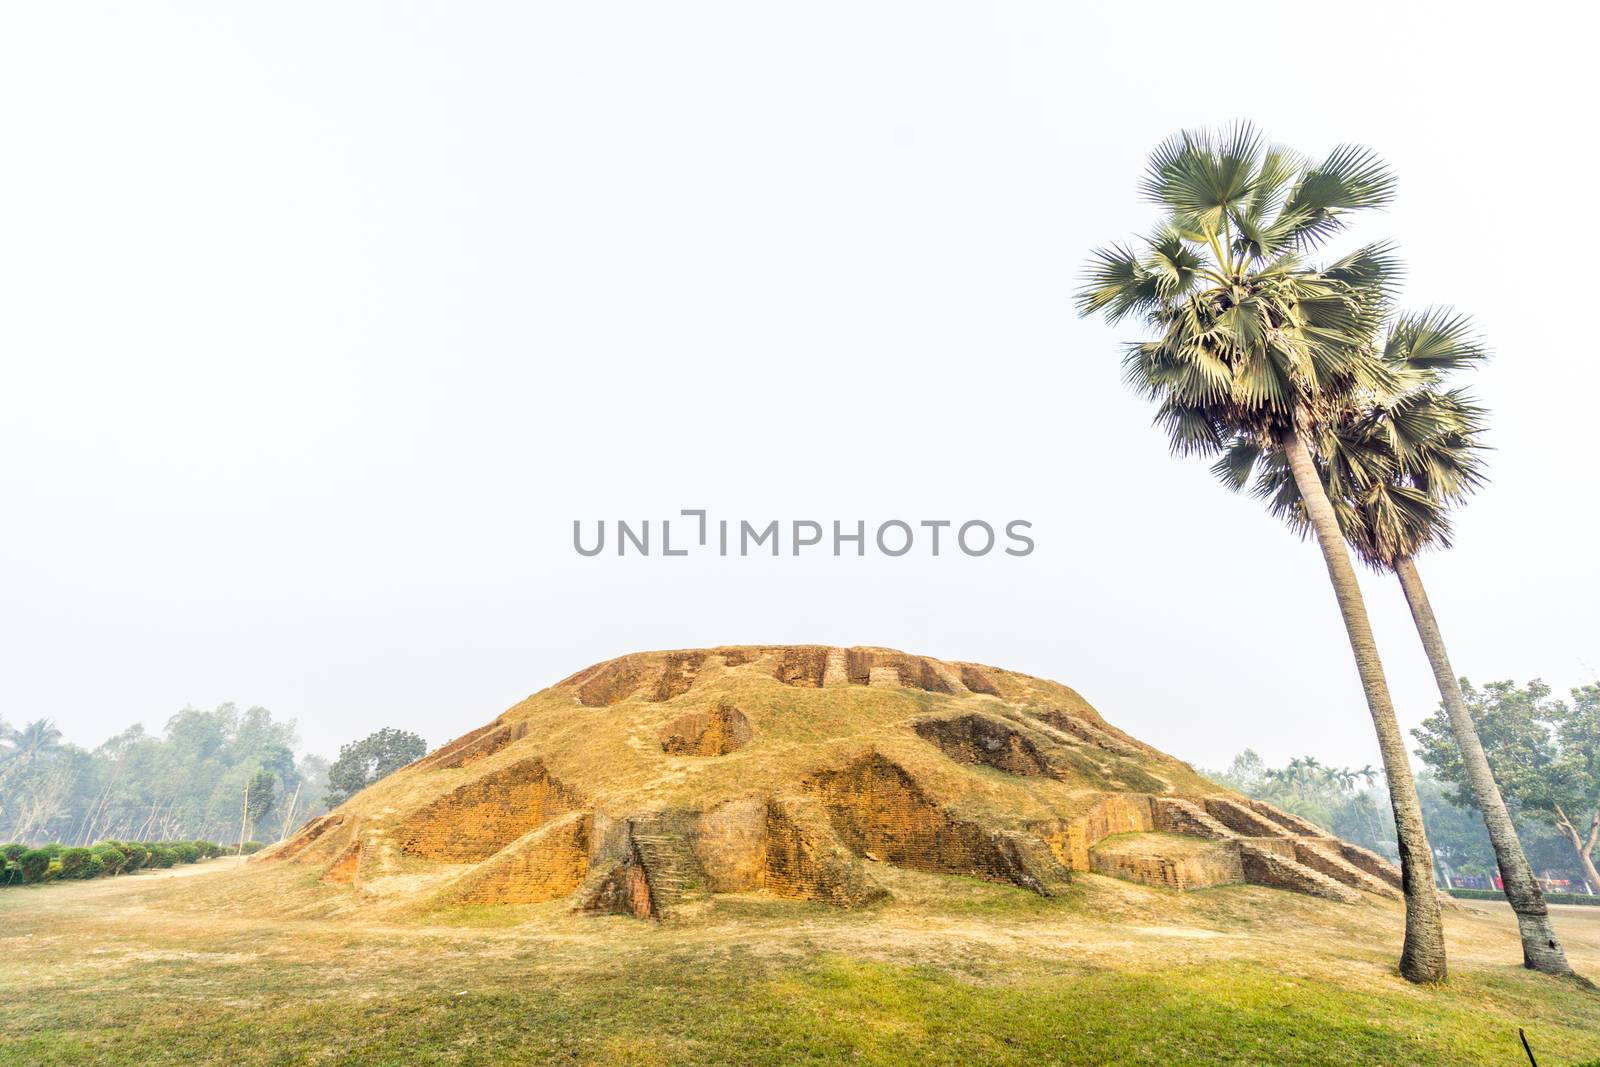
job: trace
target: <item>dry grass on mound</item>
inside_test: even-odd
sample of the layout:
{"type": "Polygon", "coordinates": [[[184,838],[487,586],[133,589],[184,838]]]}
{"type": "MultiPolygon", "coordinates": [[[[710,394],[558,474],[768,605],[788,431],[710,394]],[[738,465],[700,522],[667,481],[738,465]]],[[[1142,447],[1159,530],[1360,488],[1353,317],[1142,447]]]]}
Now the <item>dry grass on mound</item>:
{"type": "MultiPolygon", "coordinates": [[[[1544,1067],[1600,1058],[1600,995],[1522,970],[1510,912],[1495,905],[1448,914],[1452,978],[1444,987],[1411,987],[1393,973],[1402,915],[1394,904],[1338,905],[1246,885],[1178,894],[1085,874],[1055,900],[993,884],[872,865],[894,900],[854,912],[753,894],[719,897],[694,913],[663,925],[573,914],[559,903],[455,909],[426,915],[355,910],[347,893],[291,866],[232,869],[219,862],[185,878],[131,877],[0,892],[0,1064],[167,1062],[226,1063],[975,1063],[1518,1063],[1517,1027],[1526,1028],[1544,1067]]],[[[1576,966],[1600,976],[1600,916],[1563,908],[1555,920],[1576,966]]]]}
{"type": "Polygon", "coordinates": [[[818,684],[829,649],[801,645],[793,648],[743,648],[636,654],[596,665],[511,707],[491,725],[516,727],[520,743],[490,751],[462,768],[428,760],[376,784],[346,807],[362,817],[414,808],[454,785],[536,752],[553,776],[609,809],[698,808],[753,791],[777,792],[819,768],[841,766],[872,749],[904,765],[950,805],[988,814],[1006,812],[1020,820],[1046,818],[1091,802],[1091,794],[1110,787],[1104,774],[1126,773],[1137,780],[1119,787],[1205,794],[1218,789],[1184,764],[1128,737],[1108,724],[1074,689],[990,667],[934,661],[882,649],[831,650],[892,665],[906,684],[880,684],[892,667],[873,666],[874,684],[818,684]],[[1021,783],[1002,773],[969,774],[939,755],[910,725],[920,716],[969,712],[1016,717],[1023,707],[1079,724],[1109,746],[1077,779],[1021,783]],[[715,760],[691,755],[663,757],[662,738],[680,730],[682,719],[722,705],[739,709],[742,730],[754,734],[715,760]],[[937,669],[939,678],[965,676],[996,694],[939,690],[924,676],[937,669]]]}

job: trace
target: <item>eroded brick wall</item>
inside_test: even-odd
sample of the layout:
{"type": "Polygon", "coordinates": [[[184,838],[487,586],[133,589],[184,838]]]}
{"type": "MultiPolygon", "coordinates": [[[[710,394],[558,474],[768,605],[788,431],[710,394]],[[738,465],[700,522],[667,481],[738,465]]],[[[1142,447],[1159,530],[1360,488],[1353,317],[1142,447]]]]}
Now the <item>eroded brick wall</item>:
{"type": "Polygon", "coordinates": [[[266,859],[273,861],[295,859],[314,849],[326,848],[327,837],[335,832],[344,824],[346,817],[341,814],[330,813],[311,820],[279,848],[274,850],[266,859]]]}
{"type": "Polygon", "coordinates": [[[829,649],[819,646],[800,646],[780,649],[774,675],[778,681],[788,685],[812,688],[819,688],[823,685],[829,649]]]}
{"type": "Polygon", "coordinates": [[[861,906],[881,898],[887,894],[867,877],[855,855],[839,839],[824,809],[816,801],[801,796],[771,799],[765,806],[762,887],[779,896],[817,900],[843,907],[861,906]]]}
{"type": "Polygon", "coordinates": [[[976,665],[968,664],[958,664],[960,681],[965,688],[974,693],[995,696],[1001,696],[1000,691],[991,677],[976,665]]]}
{"type": "Polygon", "coordinates": [[[394,836],[403,852],[442,862],[477,862],[485,859],[550,819],[582,807],[577,794],[549,776],[544,764],[536,758],[518,761],[461,786],[405,817],[396,828],[394,836]]]}
{"type": "Polygon", "coordinates": [[[951,718],[918,720],[913,726],[918,735],[938,747],[944,754],[960,763],[985,765],[1015,775],[1031,777],[1057,777],[1055,770],[1034,742],[1006,723],[980,715],[965,715],[951,718]]]}
{"type": "Polygon", "coordinates": [[[1092,870],[1090,850],[1103,839],[1112,834],[1147,831],[1153,828],[1151,798],[1140,794],[1105,794],[1080,816],[1050,824],[1035,824],[1032,828],[1052,849],[1061,863],[1073,870],[1092,870]]]}
{"type": "Polygon", "coordinates": [[[456,769],[470,765],[496,753],[528,735],[530,725],[526,722],[500,725],[492,724],[469,733],[434,752],[417,763],[417,769],[456,769]]]}
{"type": "Polygon", "coordinates": [[[717,806],[701,814],[695,829],[693,846],[711,891],[720,893],[743,892],[761,888],[764,882],[768,831],[767,801],[762,796],[742,797],[717,806]]]}
{"type": "Polygon", "coordinates": [[[581,677],[577,695],[581,704],[590,707],[603,707],[613,705],[627,698],[640,687],[645,677],[645,663],[642,657],[630,656],[601,665],[586,677],[581,677]]]}
{"type": "Polygon", "coordinates": [[[898,685],[932,692],[955,693],[955,685],[930,659],[900,653],[851,648],[846,651],[846,669],[849,682],[856,685],[872,685],[874,670],[891,670],[898,685]]]}
{"type": "Polygon", "coordinates": [[[652,699],[657,702],[667,701],[685,693],[692,687],[707,658],[707,653],[698,651],[669,653],[665,658],[660,674],[652,693],[652,699]]]}
{"type": "Polygon", "coordinates": [[[584,880],[590,865],[590,822],[586,813],[574,812],[546,824],[517,847],[507,849],[473,871],[453,895],[460,903],[483,904],[531,903],[556,899],[572,893],[584,880]]]}
{"type": "Polygon", "coordinates": [[[324,874],[322,881],[328,884],[351,884],[356,882],[362,854],[362,847],[359,841],[350,844],[341,854],[324,874]]]}
{"type": "Polygon", "coordinates": [[[1114,735],[1095,724],[1067,712],[1056,709],[1029,708],[1024,712],[1029,716],[1047,724],[1059,731],[1104,751],[1118,756],[1137,756],[1142,754],[1139,747],[1114,735]]]}
{"type": "Polygon", "coordinates": [[[1021,849],[978,824],[949,815],[933,802],[903,768],[874,752],[841,769],[811,775],[802,786],[821,801],[839,838],[857,853],[900,866],[941,873],[956,873],[1035,888],[1065,877],[1065,870],[1035,871],[1028,867],[1044,861],[1043,854],[1021,849]]]}
{"type": "Polygon", "coordinates": [[[1132,848],[1120,849],[1103,845],[1092,851],[1093,868],[1096,872],[1159,887],[1181,890],[1244,882],[1245,877],[1237,848],[1220,842],[1215,848],[1170,854],[1156,854],[1132,848]]]}
{"type": "Polygon", "coordinates": [[[753,736],[753,728],[742,711],[725,703],[718,703],[715,707],[681,716],[662,729],[660,736],[661,747],[667,754],[698,756],[717,756],[727,754],[747,744],[753,736]]]}

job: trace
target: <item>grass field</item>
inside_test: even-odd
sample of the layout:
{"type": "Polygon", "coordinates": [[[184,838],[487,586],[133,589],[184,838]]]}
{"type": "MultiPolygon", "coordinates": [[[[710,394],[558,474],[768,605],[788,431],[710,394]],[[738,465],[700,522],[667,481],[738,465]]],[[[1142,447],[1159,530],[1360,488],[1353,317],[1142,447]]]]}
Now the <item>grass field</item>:
{"type": "MultiPolygon", "coordinates": [[[[551,904],[378,918],[353,906],[348,890],[319,886],[305,870],[214,862],[196,868],[0,892],[0,1064],[165,1063],[992,1064],[1507,1064],[1526,1063],[1516,1031],[1525,1027],[1542,1067],[1600,1060],[1600,994],[1523,971],[1509,910],[1477,902],[1448,914],[1453,976],[1443,987],[1411,987],[1392,972],[1402,918],[1394,905],[1333,906],[1299,895],[1242,886],[1179,895],[1084,874],[1061,900],[963,879],[878,869],[897,902],[855,913],[755,896],[721,898],[701,912],[661,926],[618,917],[574,916],[551,904]]],[[[1600,975],[1600,918],[1595,909],[1558,909],[1557,925],[1579,967],[1600,975]]]]}

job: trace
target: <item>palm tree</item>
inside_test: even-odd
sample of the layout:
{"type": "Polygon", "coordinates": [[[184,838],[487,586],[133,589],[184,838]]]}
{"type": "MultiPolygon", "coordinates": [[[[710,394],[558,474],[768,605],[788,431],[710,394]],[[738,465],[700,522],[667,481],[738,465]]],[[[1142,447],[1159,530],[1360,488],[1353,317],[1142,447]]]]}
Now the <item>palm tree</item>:
{"type": "Polygon", "coordinates": [[[0,815],[4,815],[6,808],[6,799],[9,794],[8,784],[10,780],[20,768],[20,763],[15,758],[18,751],[16,747],[17,731],[0,717],[0,815]]]}
{"type": "MultiPolygon", "coordinates": [[[[1379,396],[1347,398],[1348,408],[1323,426],[1315,442],[1316,459],[1349,544],[1370,568],[1397,575],[1431,666],[1475,802],[1484,819],[1510,903],[1518,920],[1526,967],[1559,976],[1573,973],[1549,921],[1546,904],[1491,770],[1450,660],[1416,563],[1416,555],[1430,547],[1448,548],[1453,534],[1449,510],[1482,484],[1483,410],[1461,391],[1441,389],[1444,374],[1480,362],[1485,356],[1466,317],[1437,310],[1396,320],[1382,351],[1399,389],[1379,396]]],[[[1257,477],[1256,492],[1272,501],[1272,509],[1304,535],[1307,525],[1296,482],[1277,461],[1267,457],[1257,477]]],[[[1235,487],[1260,455],[1251,442],[1239,441],[1215,467],[1235,487]]]]}
{"type": "Polygon", "coordinates": [[[0,734],[0,739],[9,742],[10,748],[0,772],[0,795],[22,795],[26,797],[21,815],[11,834],[14,839],[21,839],[42,822],[45,814],[54,812],[70,787],[74,773],[64,767],[37,769],[37,765],[61,749],[62,733],[49,719],[39,719],[28,723],[19,731],[6,727],[0,734]],[[27,786],[26,794],[18,794],[17,782],[27,786]]]}
{"type": "Polygon", "coordinates": [[[21,731],[13,731],[13,743],[16,755],[20,758],[29,760],[52,752],[59,748],[63,734],[49,719],[39,719],[28,723],[21,731]]]}
{"type": "Polygon", "coordinates": [[[1244,438],[1284,458],[1299,488],[1338,602],[1383,756],[1397,830],[1406,905],[1406,930],[1399,970],[1411,981],[1435,981],[1446,976],[1445,944],[1432,864],[1407,753],[1349,552],[1304,438],[1345,395],[1387,388],[1387,369],[1372,348],[1390,306],[1397,268],[1387,245],[1368,245],[1325,265],[1307,258],[1327,239],[1343,230],[1350,214],[1388,204],[1396,182],[1387,167],[1368,150],[1344,145],[1315,165],[1282,148],[1267,147],[1249,125],[1241,124],[1220,133],[1185,132],[1160,145],[1150,160],[1142,191],[1166,216],[1140,249],[1116,245],[1093,253],[1089,280],[1078,295],[1079,314],[1104,313],[1112,323],[1137,314],[1157,336],[1129,347],[1124,362],[1127,381],[1158,404],[1157,419],[1179,454],[1218,454],[1229,441],[1244,438]]]}

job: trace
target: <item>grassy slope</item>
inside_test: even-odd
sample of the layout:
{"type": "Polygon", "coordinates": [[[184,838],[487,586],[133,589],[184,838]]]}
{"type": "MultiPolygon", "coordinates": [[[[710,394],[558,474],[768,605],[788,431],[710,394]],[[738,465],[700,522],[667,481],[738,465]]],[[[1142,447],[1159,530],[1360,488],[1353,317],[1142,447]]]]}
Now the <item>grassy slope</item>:
{"type": "MultiPolygon", "coordinates": [[[[0,1064],[161,1062],[274,1063],[903,1063],[1518,1063],[1517,1026],[1527,1028],[1545,1067],[1600,1057],[1600,995],[1522,971],[1509,912],[1450,914],[1453,979],[1442,988],[1412,988],[1391,973],[1401,917],[1391,906],[1338,906],[1248,886],[1177,895],[1087,875],[1061,900],[966,880],[881,869],[900,902],[860,914],[752,896],[727,898],[684,922],[655,927],[626,919],[572,917],[554,905],[477,909],[382,926],[349,912],[346,894],[315,884],[304,870],[272,868],[168,878],[146,876],[0,892],[0,1064]]],[[[1600,974],[1600,924],[1562,913],[1558,920],[1576,963],[1600,974]]]]}

